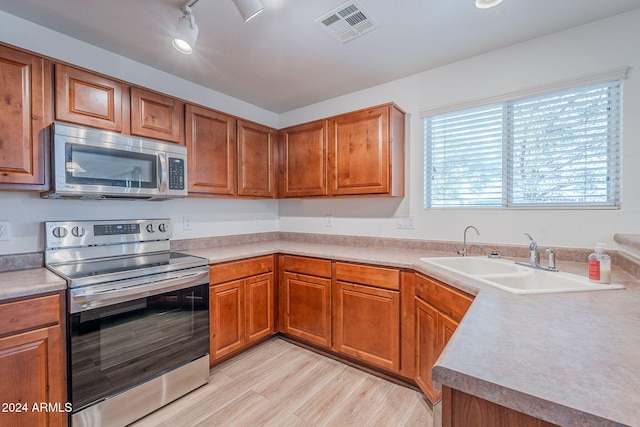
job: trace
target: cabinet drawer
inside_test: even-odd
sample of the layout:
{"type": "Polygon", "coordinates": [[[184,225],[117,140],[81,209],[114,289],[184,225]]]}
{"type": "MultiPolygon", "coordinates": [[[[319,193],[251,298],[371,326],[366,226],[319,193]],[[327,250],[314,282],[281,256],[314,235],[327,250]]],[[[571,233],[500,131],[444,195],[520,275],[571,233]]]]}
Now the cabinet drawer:
{"type": "Polygon", "coordinates": [[[272,255],[262,257],[243,260],[231,262],[212,265],[210,267],[210,284],[217,284],[227,282],[233,280],[250,277],[256,275],[273,271],[274,268],[273,257],[272,255]]]}
{"type": "Polygon", "coordinates": [[[336,262],[336,279],[340,281],[370,285],[395,290],[399,290],[400,276],[400,271],[396,269],[369,266],[336,262]]]}
{"type": "Polygon", "coordinates": [[[460,322],[466,312],[473,301],[472,296],[420,274],[416,274],[416,295],[420,298],[430,303],[457,322],[460,322]]]}
{"type": "Polygon", "coordinates": [[[331,278],[331,261],[319,259],[285,255],[283,259],[284,270],[289,272],[306,274],[314,276],[331,278]]]}
{"type": "Polygon", "coordinates": [[[0,304],[0,336],[2,335],[59,323],[61,310],[59,295],[51,295],[49,296],[33,298],[8,303],[0,304]]]}

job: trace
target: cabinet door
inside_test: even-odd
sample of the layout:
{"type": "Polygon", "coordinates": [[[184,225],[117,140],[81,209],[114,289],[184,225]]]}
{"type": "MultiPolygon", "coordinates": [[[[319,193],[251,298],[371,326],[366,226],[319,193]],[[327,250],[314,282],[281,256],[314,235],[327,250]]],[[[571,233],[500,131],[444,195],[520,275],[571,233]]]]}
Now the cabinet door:
{"type": "Polygon", "coordinates": [[[45,153],[44,147],[45,135],[45,101],[43,93],[45,89],[45,69],[44,60],[26,53],[0,46],[0,93],[2,101],[0,105],[0,184],[24,184],[45,185],[44,159],[45,153]]]}
{"type": "Polygon", "coordinates": [[[331,347],[331,279],[292,273],[284,271],[283,276],[282,290],[283,304],[282,310],[283,322],[283,332],[322,346],[331,347]]]}
{"type": "Polygon", "coordinates": [[[283,188],[283,197],[320,196],[327,195],[327,127],[326,120],[322,120],[282,130],[283,188]]]}
{"type": "Polygon", "coordinates": [[[389,140],[389,106],[383,106],[377,108],[341,115],[330,120],[329,131],[329,151],[331,163],[331,181],[330,194],[341,195],[389,193],[389,167],[390,163],[389,140]]]}
{"type": "Polygon", "coordinates": [[[344,353],[393,371],[399,371],[399,331],[400,327],[399,316],[400,305],[399,292],[390,290],[358,285],[336,281],[334,291],[335,320],[334,327],[334,345],[333,350],[344,353]]]}
{"type": "Polygon", "coordinates": [[[190,105],[186,105],[186,142],[188,153],[188,186],[189,192],[207,194],[233,195],[236,191],[236,119],[232,117],[203,108],[190,105]]]}
{"type": "Polygon", "coordinates": [[[55,119],[98,128],[120,132],[123,132],[122,111],[122,106],[121,102],[123,87],[121,83],[111,79],[56,63],[55,70],[55,85],[56,89],[55,102],[55,119]]]}
{"type": "Polygon", "coordinates": [[[246,314],[246,342],[250,343],[257,340],[275,333],[274,314],[274,277],[273,273],[270,273],[246,279],[245,284],[246,314]]]}
{"type": "Polygon", "coordinates": [[[235,281],[210,287],[210,331],[211,335],[210,346],[210,356],[211,362],[217,359],[243,347],[245,340],[245,307],[244,280],[237,280],[235,281]]]}
{"type": "Polygon", "coordinates": [[[260,197],[275,197],[276,191],[275,140],[275,130],[253,123],[237,120],[237,131],[238,195],[260,197]]]}
{"type": "Polygon", "coordinates": [[[416,366],[416,382],[432,404],[440,398],[440,392],[436,390],[431,375],[431,371],[440,353],[438,320],[439,314],[437,310],[429,304],[419,298],[415,298],[415,312],[416,318],[415,325],[416,329],[415,336],[416,366]]]}
{"type": "Polygon", "coordinates": [[[184,125],[184,103],[174,98],[161,94],[134,87],[132,87],[130,92],[131,96],[131,133],[134,135],[158,139],[179,143],[183,141],[184,125]]]}
{"type": "Polygon", "coordinates": [[[61,426],[65,424],[66,417],[64,413],[66,400],[64,390],[61,354],[61,336],[59,326],[38,329],[0,339],[0,372],[2,372],[2,381],[0,381],[0,401],[7,404],[22,404],[27,405],[27,410],[20,412],[12,411],[8,412],[0,411],[0,425],[13,426],[61,426]],[[60,411],[33,411],[33,404],[48,403],[60,407],[60,411]]]}

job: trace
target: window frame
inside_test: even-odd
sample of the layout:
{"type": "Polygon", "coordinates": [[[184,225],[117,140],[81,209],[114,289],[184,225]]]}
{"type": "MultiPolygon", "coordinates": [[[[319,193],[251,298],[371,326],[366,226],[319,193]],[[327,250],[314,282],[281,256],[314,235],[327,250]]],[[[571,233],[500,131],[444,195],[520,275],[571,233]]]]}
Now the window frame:
{"type": "MultiPolygon", "coordinates": [[[[530,210],[543,209],[620,209],[622,201],[622,101],[623,82],[628,71],[627,67],[595,75],[561,82],[489,98],[475,100],[422,111],[424,138],[423,142],[424,152],[424,170],[423,207],[430,210],[445,209],[526,209],[530,210]],[[607,125],[606,154],[611,152],[610,144],[614,144],[616,157],[607,159],[607,170],[611,169],[612,165],[617,168],[617,174],[612,175],[615,181],[607,184],[607,200],[603,202],[568,202],[552,203],[543,201],[531,203],[514,203],[513,183],[514,179],[513,163],[510,159],[513,147],[513,122],[506,116],[512,113],[512,105],[530,98],[552,96],[573,90],[576,91],[606,85],[608,91],[619,86],[619,93],[615,94],[616,110],[615,120],[609,121],[607,125]],[[472,110],[488,109],[500,104],[504,117],[501,123],[502,129],[501,167],[502,181],[500,203],[490,204],[452,204],[448,205],[438,204],[434,206],[432,202],[432,171],[430,167],[432,154],[428,134],[428,119],[449,113],[462,113],[472,110]]],[[[607,177],[612,176],[608,172],[607,177]]]]}

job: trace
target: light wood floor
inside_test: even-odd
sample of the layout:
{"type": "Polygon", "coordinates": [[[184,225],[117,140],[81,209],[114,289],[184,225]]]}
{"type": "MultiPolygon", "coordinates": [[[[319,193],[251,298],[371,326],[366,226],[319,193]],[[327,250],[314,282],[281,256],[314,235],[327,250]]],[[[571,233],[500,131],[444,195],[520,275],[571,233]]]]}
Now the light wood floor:
{"type": "Polygon", "coordinates": [[[278,338],[274,338],[212,369],[209,384],[202,387],[133,424],[134,427],[179,426],[383,426],[420,426],[433,427],[432,412],[421,393],[387,381],[290,343],[278,338]]]}

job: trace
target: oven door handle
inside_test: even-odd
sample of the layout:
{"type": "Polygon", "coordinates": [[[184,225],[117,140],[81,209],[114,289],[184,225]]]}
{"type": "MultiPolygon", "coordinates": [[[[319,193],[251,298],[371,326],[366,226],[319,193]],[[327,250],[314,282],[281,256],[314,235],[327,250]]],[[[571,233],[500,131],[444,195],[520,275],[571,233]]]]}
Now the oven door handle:
{"type": "Polygon", "coordinates": [[[144,283],[139,285],[133,285],[118,289],[93,292],[73,293],[72,297],[74,301],[79,303],[86,302],[103,302],[107,300],[138,295],[142,297],[155,295],[179,289],[184,288],[186,284],[197,284],[208,277],[209,271],[200,272],[187,274],[178,278],[166,279],[144,283]]]}

